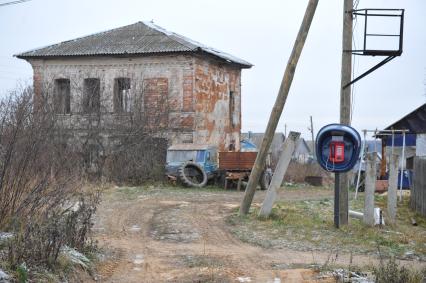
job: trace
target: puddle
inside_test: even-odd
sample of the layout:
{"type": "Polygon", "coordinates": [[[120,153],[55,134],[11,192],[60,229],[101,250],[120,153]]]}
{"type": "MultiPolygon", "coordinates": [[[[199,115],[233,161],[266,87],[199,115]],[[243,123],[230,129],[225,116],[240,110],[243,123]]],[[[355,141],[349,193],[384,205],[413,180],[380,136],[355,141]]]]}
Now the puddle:
{"type": "Polygon", "coordinates": [[[137,225],[133,225],[129,230],[132,232],[137,232],[141,230],[141,227],[137,225]]]}
{"type": "Polygon", "coordinates": [[[237,280],[240,282],[251,282],[252,281],[250,277],[237,277],[237,280]]]}
{"type": "Polygon", "coordinates": [[[139,265],[143,263],[144,261],[144,256],[141,254],[137,254],[135,257],[134,261],[133,262],[134,264],[139,265]]]}

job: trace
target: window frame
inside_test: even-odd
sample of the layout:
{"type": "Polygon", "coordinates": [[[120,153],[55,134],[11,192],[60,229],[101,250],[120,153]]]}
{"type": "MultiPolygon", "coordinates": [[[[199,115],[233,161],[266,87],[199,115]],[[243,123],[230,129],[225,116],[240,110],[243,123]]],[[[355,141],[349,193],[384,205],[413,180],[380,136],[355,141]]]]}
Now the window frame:
{"type": "Polygon", "coordinates": [[[53,102],[54,110],[56,114],[61,114],[65,115],[67,114],[71,114],[71,90],[70,79],[64,78],[59,78],[54,80],[54,95],[53,102]]]}
{"type": "Polygon", "coordinates": [[[128,113],[132,112],[133,105],[131,89],[132,89],[131,82],[131,78],[127,77],[119,77],[114,79],[114,87],[113,100],[114,113],[128,113]]]}
{"type": "Polygon", "coordinates": [[[83,105],[82,109],[84,114],[95,114],[100,112],[101,102],[100,100],[101,96],[101,82],[99,78],[85,78],[83,82],[83,105]],[[94,83],[93,85],[88,85],[91,84],[94,83]]]}

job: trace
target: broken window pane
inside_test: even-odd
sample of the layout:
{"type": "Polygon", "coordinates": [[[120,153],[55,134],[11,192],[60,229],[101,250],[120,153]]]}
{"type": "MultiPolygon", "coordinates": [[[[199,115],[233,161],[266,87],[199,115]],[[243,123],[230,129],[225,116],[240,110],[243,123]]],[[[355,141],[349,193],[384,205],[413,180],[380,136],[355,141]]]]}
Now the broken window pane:
{"type": "Polygon", "coordinates": [[[114,84],[114,112],[118,113],[123,112],[130,112],[132,107],[132,103],[130,90],[131,90],[130,78],[116,78],[114,84]]]}
{"type": "Polygon", "coordinates": [[[55,83],[54,100],[54,107],[55,113],[60,114],[69,114],[70,112],[70,80],[68,79],[56,79],[54,83],[55,83]]]}
{"type": "Polygon", "coordinates": [[[86,113],[99,113],[100,109],[100,79],[96,78],[88,78],[84,80],[83,108],[83,112],[86,113]]]}

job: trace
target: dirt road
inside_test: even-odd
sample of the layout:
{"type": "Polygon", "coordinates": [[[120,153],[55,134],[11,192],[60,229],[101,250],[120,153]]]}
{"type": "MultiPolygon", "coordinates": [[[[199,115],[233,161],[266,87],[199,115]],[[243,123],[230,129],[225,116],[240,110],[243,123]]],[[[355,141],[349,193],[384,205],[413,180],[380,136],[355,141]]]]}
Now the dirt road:
{"type": "MultiPolygon", "coordinates": [[[[335,282],[329,280],[318,280],[315,272],[307,268],[310,264],[324,264],[331,254],[322,252],[300,252],[289,249],[267,249],[241,242],[230,233],[225,218],[235,211],[243,195],[243,192],[211,190],[204,189],[200,191],[181,188],[152,188],[112,188],[107,191],[96,218],[95,232],[101,246],[105,251],[105,257],[98,266],[99,281],[104,282],[253,282],[335,282]]],[[[321,190],[313,191],[309,188],[298,191],[281,192],[280,198],[299,200],[326,198],[332,195],[332,190],[321,190]]],[[[353,263],[367,264],[372,260],[364,256],[354,256],[353,263]]],[[[349,255],[339,255],[337,262],[346,265],[350,262],[349,255]]],[[[264,192],[257,191],[254,203],[258,203],[264,198],[264,192]]]]}

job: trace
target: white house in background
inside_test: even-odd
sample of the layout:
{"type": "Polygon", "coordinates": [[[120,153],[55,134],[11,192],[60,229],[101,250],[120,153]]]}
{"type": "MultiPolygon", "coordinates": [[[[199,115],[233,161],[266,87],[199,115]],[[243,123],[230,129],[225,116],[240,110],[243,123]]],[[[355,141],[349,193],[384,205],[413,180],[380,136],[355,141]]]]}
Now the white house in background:
{"type": "Polygon", "coordinates": [[[302,138],[300,138],[296,146],[295,150],[293,154],[293,160],[295,160],[299,162],[300,163],[307,163],[312,156],[313,155],[306,141],[302,138]]]}

